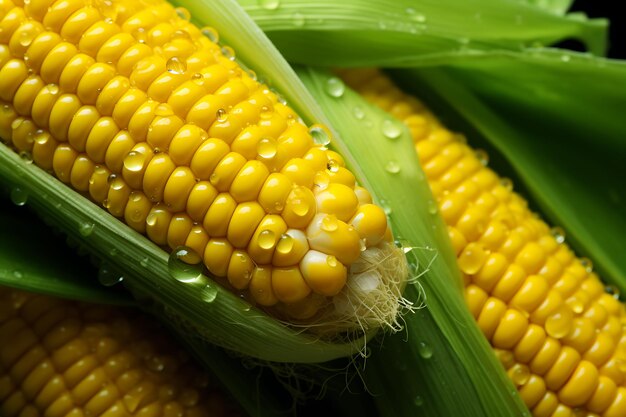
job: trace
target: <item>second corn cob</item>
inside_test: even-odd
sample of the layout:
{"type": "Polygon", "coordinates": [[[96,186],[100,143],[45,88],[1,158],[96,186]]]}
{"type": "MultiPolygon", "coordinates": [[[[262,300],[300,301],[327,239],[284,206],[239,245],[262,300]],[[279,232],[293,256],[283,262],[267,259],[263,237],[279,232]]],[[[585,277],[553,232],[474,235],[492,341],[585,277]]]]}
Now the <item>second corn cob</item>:
{"type": "Polygon", "coordinates": [[[0,414],[5,417],[22,416],[74,417],[161,416],[235,416],[240,414],[205,373],[199,371],[189,357],[166,337],[164,330],[145,315],[132,316],[114,308],[73,302],[0,287],[0,372],[0,414]]]}
{"type": "Polygon", "coordinates": [[[401,265],[398,279],[381,264],[380,259],[402,259],[402,253],[389,244],[391,236],[383,210],[373,204],[368,191],[359,186],[339,155],[325,148],[330,136],[323,126],[306,127],[288,106],[234,61],[233,50],[216,44],[218,34],[209,27],[201,31],[190,24],[188,12],[161,1],[118,2],[48,1],[22,3],[5,0],[0,1],[0,100],[4,103],[0,117],[0,134],[15,150],[98,203],[159,245],[170,247],[185,262],[203,262],[207,269],[256,304],[297,320],[315,320],[325,314],[367,326],[392,321],[398,308],[368,318],[358,317],[374,311],[351,298],[349,280],[354,271],[373,273],[366,276],[390,299],[399,299],[403,276],[401,265]]]}
{"type": "Polygon", "coordinates": [[[437,202],[438,209],[446,222],[464,279],[467,303],[479,326],[491,343],[524,401],[535,416],[576,416],[581,415],[614,417],[626,415],[626,341],[623,334],[626,312],[613,289],[606,291],[587,259],[577,259],[564,242],[564,234],[559,228],[551,229],[528,209],[525,201],[513,192],[510,180],[499,178],[486,166],[485,152],[470,150],[462,137],[447,130],[423,104],[399,90],[387,77],[374,70],[342,72],[345,81],[370,101],[405,123],[414,139],[416,150],[437,202]]]}

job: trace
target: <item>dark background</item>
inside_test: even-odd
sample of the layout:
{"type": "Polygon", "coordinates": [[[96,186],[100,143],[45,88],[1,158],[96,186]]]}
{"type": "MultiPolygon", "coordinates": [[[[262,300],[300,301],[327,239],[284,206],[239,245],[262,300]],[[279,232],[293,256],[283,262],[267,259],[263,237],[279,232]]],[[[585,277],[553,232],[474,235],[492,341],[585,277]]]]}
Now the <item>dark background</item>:
{"type": "MultiPolygon", "coordinates": [[[[590,17],[604,17],[610,20],[610,40],[608,57],[615,58],[626,59],[626,36],[625,32],[626,20],[626,11],[619,11],[621,5],[622,10],[626,4],[618,0],[576,0],[573,4],[571,11],[584,11],[590,17]]],[[[563,45],[574,49],[578,49],[574,44],[569,44],[563,45]]]]}

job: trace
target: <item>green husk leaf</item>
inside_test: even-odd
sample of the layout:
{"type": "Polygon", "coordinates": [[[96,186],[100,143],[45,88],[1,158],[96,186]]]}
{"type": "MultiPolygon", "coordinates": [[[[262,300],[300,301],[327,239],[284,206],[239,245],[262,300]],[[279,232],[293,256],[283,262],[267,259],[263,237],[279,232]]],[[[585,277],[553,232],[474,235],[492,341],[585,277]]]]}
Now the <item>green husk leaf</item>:
{"type": "Polygon", "coordinates": [[[535,6],[552,12],[556,14],[564,14],[571,6],[574,1],[572,0],[525,0],[527,3],[535,6]]]}
{"type": "MultiPolygon", "coordinates": [[[[92,279],[97,270],[89,263],[87,258],[78,256],[75,251],[64,244],[59,245],[59,237],[53,235],[43,222],[29,209],[12,205],[8,200],[0,198],[0,285],[16,288],[21,290],[42,293],[53,296],[98,303],[120,305],[133,305],[134,301],[127,293],[105,288],[92,279]]],[[[21,205],[21,190],[11,190],[21,205]]]]}
{"type": "Polygon", "coordinates": [[[622,249],[626,244],[626,181],[626,167],[623,162],[626,155],[626,126],[623,121],[623,111],[626,107],[626,91],[618,87],[626,84],[626,62],[610,60],[556,50],[538,50],[522,54],[504,53],[466,62],[457,61],[449,68],[407,71],[403,77],[405,87],[418,88],[418,80],[446,102],[448,110],[458,114],[467,122],[494,148],[505,157],[541,213],[554,225],[562,227],[566,231],[567,240],[581,256],[590,257],[603,278],[618,287],[622,293],[626,293],[626,261],[622,249]]]}
{"type": "Polygon", "coordinates": [[[461,290],[461,281],[444,223],[437,213],[432,213],[432,195],[420,167],[408,132],[398,121],[395,126],[403,133],[396,139],[388,139],[383,133],[393,121],[389,115],[372,107],[357,94],[347,88],[339,98],[327,93],[328,74],[311,69],[303,68],[297,72],[308,88],[325,110],[350,151],[366,169],[370,185],[388,212],[396,237],[408,251],[409,261],[416,267],[415,274],[421,276],[407,287],[404,296],[418,305],[423,300],[426,306],[415,314],[405,314],[406,332],[385,336],[382,348],[374,348],[365,368],[366,379],[383,415],[394,416],[487,416],[520,415],[527,411],[465,305],[461,290]]]}
{"type": "Polygon", "coordinates": [[[469,2],[464,0],[449,0],[436,2],[405,0],[359,0],[331,1],[283,0],[276,9],[268,9],[256,0],[238,0],[243,7],[278,47],[282,54],[291,62],[309,65],[338,66],[410,66],[417,62],[451,56],[467,56],[479,51],[498,49],[519,50],[525,46],[550,44],[567,38],[580,39],[594,54],[603,55],[606,51],[606,21],[601,19],[589,20],[579,14],[565,16],[523,1],[478,0],[469,2]]]}
{"type": "Polygon", "coordinates": [[[125,286],[142,302],[148,303],[144,307],[155,311],[181,331],[199,335],[212,342],[246,355],[277,362],[319,362],[353,354],[361,349],[363,341],[357,340],[352,343],[330,343],[319,340],[283,325],[274,318],[252,307],[248,303],[204,276],[190,283],[185,283],[175,280],[168,268],[168,253],[53,177],[32,164],[28,164],[13,151],[4,145],[0,145],[0,177],[9,189],[19,188],[28,195],[28,204],[74,239],[79,240],[84,249],[115,266],[123,273],[125,286]],[[87,237],[80,233],[85,224],[89,225],[90,233],[87,237]]]}

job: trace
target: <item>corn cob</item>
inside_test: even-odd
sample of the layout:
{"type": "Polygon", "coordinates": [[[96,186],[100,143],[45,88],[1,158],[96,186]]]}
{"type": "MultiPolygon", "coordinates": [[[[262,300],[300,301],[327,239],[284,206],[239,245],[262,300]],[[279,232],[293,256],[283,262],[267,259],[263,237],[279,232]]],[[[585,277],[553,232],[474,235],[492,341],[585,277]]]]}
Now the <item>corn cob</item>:
{"type": "Polygon", "coordinates": [[[498,176],[486,166],[488,158],[484,152],[471,150],[462,136],[448,131],[420,101],[405,94],[378,70],[350,70],[339,72],[345,81],[366,99],[404,123],[412,135],[417,153],[437,203],[437,207],[446,224],[463,276],[468,307],[519,391],[521,397],[535,417],[595,416],[614,417],[626,415],[626,334],[622,331],[626,321],[626,308],[619,302],[616,290],[602,284],[588,259],[576,257],[564,242],[564,232],[558,228],[551,228],[528,209],[526,201],[512,190],[512,181],[498,176]]]}
{"type": "Polygon", "coordinates": [[[44,0],[0,0],[0,136],[22,155],[103,207],[157,244],[175,250],[185,246],[185,261],[199,260],[214,275],[261,307],[269,307],[294,319],[310,319],[336,307],[332,299],[344,290],[354,266],[368,257],[367,253],[394,252],[385,214],[373,201],[367,190],[357,185],[341,156],[325,147],[331,138],[323,126],[312,126],[310,131],[282,100],[234,61],[234,51],[216,44],[218,35],[212,28],[197,29],[189,21],[189,12],[159,0],[122,1],[44,0]]]}
{"type": "Polygon", "coordinates": [[[63,300],[0,287],[0,340],[4,341],[0,349],[0,414],[5,417],[20,416],[198,416],[217,416],[240,415],[205,374],[197,370],[192,361],[165,336],[162,329],[147,317],[125,314],[118,309],[63,300]]]}

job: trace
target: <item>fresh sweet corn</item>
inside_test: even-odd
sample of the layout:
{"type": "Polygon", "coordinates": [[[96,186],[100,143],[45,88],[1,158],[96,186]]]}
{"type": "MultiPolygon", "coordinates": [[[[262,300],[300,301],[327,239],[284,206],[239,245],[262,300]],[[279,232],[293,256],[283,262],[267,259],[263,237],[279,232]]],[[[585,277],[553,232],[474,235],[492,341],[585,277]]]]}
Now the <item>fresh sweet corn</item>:
{"type": "Polygon", "coordinates": [[[311,127],[324,137],[316,141],[298,116],[275,94],[235,62],[232,49],[218,45],[216,32],[210,28],[199,29],[189,22],[189,14],[184,8],[175,9],[163,0],[122,1],[118,0],[0,0],[0,136],[16,151],[103,207],[157,244],[174,250],[182,245],[194,251],[213,274],[263,308],[273,306],[290,316],[303,319],[314,315],[345,287],[352,266],[369,248],[385,247],[390,235],[385,215],[345,167],[341,156],[325,148],[330,138],[322,126],[311,127]]]}
{"type": "Polygon", "coordinates": [[[19,416],[76,417],[83,416],[104,417],[127,416],[223,416],[240,414],[205,374],[198,370],[186,354],[172,343],[157,324],[145,315],[127,314],[116,308],[73,302],[0,287],[0,367],[0,415],[6,417],[19,416]]]}
{"type": "Polygon", "coordinates": [[[613,287],[605,287],[593,271],[590,260],[577,258],[564,242],[564,232],[558,228],[551,228],[528,209],[526,201],[512,190],[512,181],[498,176],[486,166],[488,156],[482,151],[474,151],[465,142],[464,138],[447,130],[422,103],[404,93],[378,70],[350,70],[339,72],[345,81],[365,98],[403,122],[411,133],[419,159],[448,230],[464,280],[467,305],[519,391],[521,397],[535,417],[597,416],[612,417],[626,416],[626,310],[613,287]]]}

